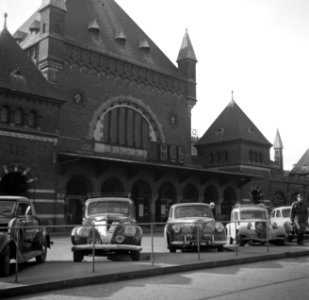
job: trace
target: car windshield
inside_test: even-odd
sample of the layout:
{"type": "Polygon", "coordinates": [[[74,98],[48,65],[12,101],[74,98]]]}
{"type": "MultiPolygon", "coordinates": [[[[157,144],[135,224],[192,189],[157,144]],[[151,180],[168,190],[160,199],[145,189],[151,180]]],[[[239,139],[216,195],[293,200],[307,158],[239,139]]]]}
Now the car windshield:
{"type": "Polygon", "coordinates": [[[244,210],[240,211],[240,218],[241,220],[258,219],[267,219],[266,211],[262,210],[244,210]]]}
{"type": "Polygon", "coordinates": [[[17,201],[5,200],[0,200],[0,217],[3,216],[8,217],[12,217],[15,208],[16,202],[17,201]]]}
{"type": "Polygon", "coordinates": [[[95,202],[92,202],[88,207],[88,215],[105,214],[112,213],[116,214],[129,215],[130,209],[129,205],[127,202],[119,201],[99,201],[95,202]]]}
{"type": "Polygon", "coordinates": [[[282,216],[285,218],[289,218],[290,217],[290,213],[291,209],[290,208],[288,209],[283,209],[282,212],[282,216]]]}
{"type": "Polygon", "coordinates": [[[199,205],[200,206],[181,206],[176,208],[175,211],[175,218],[194,217],[213,217],[211,209],[207,206],[203,206],[199,205]]]}

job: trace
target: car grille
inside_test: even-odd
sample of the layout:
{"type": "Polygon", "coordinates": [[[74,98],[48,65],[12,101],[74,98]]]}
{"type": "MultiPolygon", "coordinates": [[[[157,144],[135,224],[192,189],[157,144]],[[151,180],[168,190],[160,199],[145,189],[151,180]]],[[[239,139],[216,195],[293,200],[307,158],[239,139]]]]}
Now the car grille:
{"type": "Polygon", "coordinates": [[[256,233],[258,238],[266,238],[266,222],[257,222],[255,223],[255,227],[256,233]]]}

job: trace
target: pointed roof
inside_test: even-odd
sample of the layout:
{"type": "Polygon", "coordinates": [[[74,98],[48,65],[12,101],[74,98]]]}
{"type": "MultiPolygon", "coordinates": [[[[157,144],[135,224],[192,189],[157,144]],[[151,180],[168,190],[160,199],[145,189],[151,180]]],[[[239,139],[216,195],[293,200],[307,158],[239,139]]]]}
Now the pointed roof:
{"type": "MultiPolygon", "coordinates": [[[[64,38],[69,43],[123,60],[138,65],[164,73],[173,76],[181,78],[183,77],[176,66],[126,13],[114,0],[89,0],[85,1],[67,0],[65,2],[66,11],[65,18],[64,38]],[[95,40],[88,28],[89,24],[95,19],[100,30],[95,40]],[[146,39],[149,49],[149,55],[145,55],[145,51],[139,47],[146,39]],[[125,45],[120,45],[116,38],[119,34],[122,31],[122,37],[125,37],[125,45]]],[[[26,32],[27,36],[20,42],[21,47],[25,49],[40,41],[40,33],[35,36],[30,34],[29,28],[33,21],[41,18],[40,12],[42,8],[48,2],[56,2],[56,0],[44,0],[40,9],[35,12],[18,30],[22,32],[26,32]]]]}
{"type": "Polygon", "coordinates": [[[183,38],[181,46],[179,52],[178,56],[177,61],[178,62],[182,60],[189,59],[194,61],[197,62],[197,61],[193,47],[187,30],[186,30],[185,34],[183,38]]]}
{"type": "Polygon", "coordinates": [[[240,108],[232,97],[232,99],[226,107],[222,112],[212,124],[202,137],[196,144],[196,146],[208,145],[210,144],[240,140],[264,145],[271,148],[271,145],[259,130],[247,116],[240,108]]]}
{"type": "Polygon", "coordinates": [[[57,90],[51,85],[19,46],[5,26],[4,28],[0,33],[0,89],[4,89],[19,93],[23,93],[45,97],[57,100],[63,100],[63,98],[57,90]]]}
{"type": "Polygon", "coordinates": [[[66,9],[65,0],[42,0],[42,1],[41,5],[40,10],[50,5],[58,8],[65,11],[68,9],[66,9]]]}
{"type": "Polygon", "coordinates": [[[275,148],[273,149],[283,149],[283,145],[280,135],[278,128],[277,131],[273,147],[275,148]]]}
{"type": "Polygon", "coordinates": [[[300,175],[304,176],[305,175],[309,175],[309,148],[304,154],[293,168],[291,171],[291,175],[300,175]]]}

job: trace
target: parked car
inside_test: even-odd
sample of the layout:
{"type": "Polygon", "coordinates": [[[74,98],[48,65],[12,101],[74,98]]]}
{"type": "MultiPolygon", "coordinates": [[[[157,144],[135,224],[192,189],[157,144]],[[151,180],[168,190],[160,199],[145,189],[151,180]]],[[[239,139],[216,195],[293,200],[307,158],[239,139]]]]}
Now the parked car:
{"type": "Polygon", "coordinates": [[[50,248],[50,237],[45,228],[40,225],[40,220],[36,215],[35,208],[32,201],[26,197],[16,196],[0,196],[0,276],[8,276],[10,272],[10,261],[17,258],[19,263],[35,258],[38,263],[44,263],[47,255],[47,248],[50,248]]]}
{"type": "Polygon", "coordinates": [[[291,206],[280,206],[282,207],[277,207],[272,210],[270,218],[271,224],[277,224],[278,226],[282,226],[285,228],[288,242],[289,241],[291,241],[296,237],[296,233],[291,222],[290,216],[291,210],[291,206]]]}
{"type": "Polygon", "coordinates": [[[143,233],[141,227],[136,225],[134,204],[132,200],[128,198],[116,197],[99,197],[88,199],[85,203],[85,216],[81,225],[74,228],[71,233],[72,249],[74,262],[81,262],[86,255],[92,255],[94,248],[94,255],[112,257],[116,255],[130,255],[132,260],[136,261],[140,259],[141,243],[143,233]]]}
{"type": "Polygon", "coordinates": [[[212,211],[214,204],[201,203],[183,203],[175,204],[170,207],[168,219],[164,229],[164,236],[167,243],[167,247],[170,252],[176,252],[177,249],[184,250],[196,250],[198,247],[198,243],[201,248],[216,248],[221,252],[226,242],[226,238],[224,225],[219,222],[216,222],[212,211]]]}
{"type": "Polygon", "coordinates": [[[267,209],[263,204],[256,205],[252,204],[236,204],[232,210],[230,223],[226,224],[226,229],[227,239],[231,245],[235,240],[240,246],[244,246],[247,242],[257,242],[264,245],[267,241],[279,244],[284,244],[286,239],[286,232],[284,226],[280,226],[276,224],[271,224],[270,221],[267,209]]]}

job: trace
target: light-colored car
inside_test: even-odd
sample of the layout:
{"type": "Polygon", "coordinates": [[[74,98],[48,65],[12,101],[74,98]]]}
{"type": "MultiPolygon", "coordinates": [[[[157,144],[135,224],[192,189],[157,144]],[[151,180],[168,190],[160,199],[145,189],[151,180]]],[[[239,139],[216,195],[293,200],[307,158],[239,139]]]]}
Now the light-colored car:
{"type": "Polygon", "coordinates": [[[257,242],[264,245],[267,241],[283,245],[286,240],[286,231],[284,226],[279,226],[276,224],[271,224],[270,221],[267,209],[266,209],[265,205],[261,204],[257,205],[249,204],[241,205],[243,204],[236,204],[232,210],[231,215],[231,221],[226,226],[226,232],[228,241],[231,245],[235,240],[240,246],[244,246],[247,242],[257,242]]]}
{"type": "Polygon", "coordinates": [[[0,276],[8,276],[10,272],[10,261],[18,259],[19,263],[25,262],[35,257],[37,263],[44,263],[47,255],[47,249],[51,246],[50,237],[45,228],[41,226],[39,218],[37,217],[33,203],[30,199],[20,196],[0,196],[0,276]]]}
{"type": "Polygon", "coordinates": [[[282,207],[277,207],[272,210],[270,218],[271,224],[277,224],[278,226],[282,226],[285,228],[288,241],[292,241],[295,236],[295,231],[291,222],[290,216],[291,212],[291,206],[280,206],[282,207]]]}
{"type": "Polygon", "coordinates": [[[195,202],[197,203],[183,203],[175,204],[170,207],[168,219],[164,229],[164,236],[167,243],[167,247],[170,252],[176,252],[177,249],[184,250],[196,250],[200,245],[200,248],[216,248],[220,251],[222,251],[226,241],[225,229],[223,224],[219,222],[216,222],[212,212],[214,205],[205,203],[195,202]]]}
{"type": "Polygon", "coordinates": [[[76,227],[72,230],[71,235],[73,258],[73,262],[81,262],[86,255],[92,255],[94,249],[95,256],[106,256],[111,258],[116,255],[130,255],[132,260],[139,260],[140,256],[142,236],[142,231],[141,227],[136,225],[134,204],[132,199],[120,197],[100,197],[88,199],[85,203],[85,216],[82,225],[76,227]]]}

